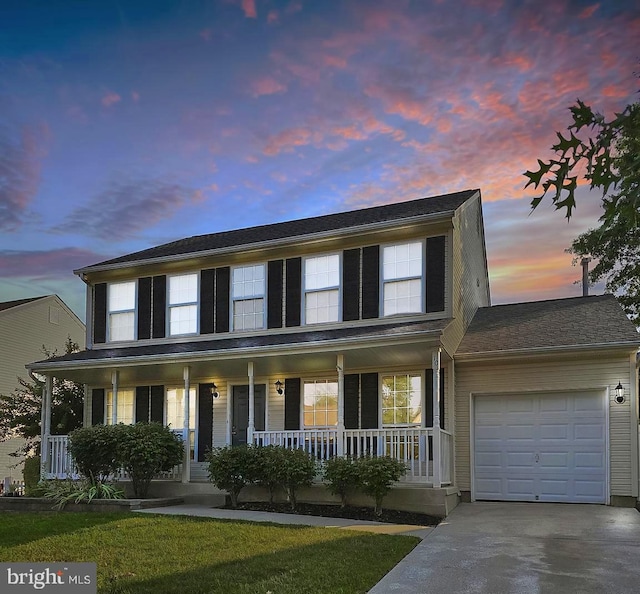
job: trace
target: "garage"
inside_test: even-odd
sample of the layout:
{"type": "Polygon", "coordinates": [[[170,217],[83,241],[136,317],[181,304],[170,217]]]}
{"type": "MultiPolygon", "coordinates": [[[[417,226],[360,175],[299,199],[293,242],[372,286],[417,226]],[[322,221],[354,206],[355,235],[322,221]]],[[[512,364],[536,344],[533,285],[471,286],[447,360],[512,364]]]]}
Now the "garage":
{"type": "Polygon", "coordinates": [[[603,390],[574,392],[480,395],[474,396],[474,456],[474,497],[478,500],[534,501],[548,502],[607,503],[607,401],[603,390]]]}

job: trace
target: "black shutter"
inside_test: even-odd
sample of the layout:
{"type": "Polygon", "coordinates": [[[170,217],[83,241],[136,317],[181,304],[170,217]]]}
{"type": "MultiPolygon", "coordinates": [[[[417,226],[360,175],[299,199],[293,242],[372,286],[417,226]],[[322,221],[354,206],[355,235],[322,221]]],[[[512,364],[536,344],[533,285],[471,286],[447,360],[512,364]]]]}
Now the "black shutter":
{"type": "Polygon", "coordinates": [[[370,319],[379,317],[380,287],[380,249],[377,245],[363,248],[362,265],[362,319],[370,319]]]}
{"type": "Polygon", "coordinates": [[[426,239],[426,309],[427,313],[434,312],[441,312],[445,310],[445,236],[437,236],[426,239]]]}
{"type": "MultiPolygon", "coordinates": [[[[425,388],[426,400],[425,404],[426,408],[425,415],[427,427],[433,427],[433,400],[434,396],[433,391],[433,369],[427,368],[425,374],[425,380],[426,384],[425,388]]],[[[445,428],[445,370],[441,368],[440,373],[440,428],[445,428]]]]}
{"type": "Polygon", "coordinates": [[[268,261],[267,282],[268,291],[267,296],[267,328],[281,328],[283,324],[282,316],[283,302],[283,260],[268,261]]]}
{"type": "Polygon", "coordinates": [[[93,294],[94,292],[93,314],[93,342],[96,344],[105,343],[106,341],[107,298],[107,283],[99,283],[94,285],[93,294]]]}
{"type": "Polygon", "coordinates": [[[371,429],[378,428],[378,373],[367,373],[361,375],[361,429],[371,429]]]}
{"type": "Polygon", "coordinates": [[[100,424],[104,424],[105,404],[105,390],[102,388],[94,388],[92,391],[92,411],[91,424],[94,425],[100,424]]]}
{"type": "Polygon", "coordinates": [[[300,326],[301,322],[301,269],[302,265],[301,258],[286,259],[286,326],[291,327],[300,326]]]}
{"type": "Polygon", "coordinates": [[[200,334],[209,334],[214,332],[214,289],[215,269],[201,270],[200,295],[200,334]]]}
{"type": "Polygon", "coordinates": [[[152,290],[152,281],[151,277],[146,277],[138,279],[137,314],[137,339],[147,339],[151,338],[151,332],[152,290]]]}
{"type": "Polygon", "coordinates": [[[216,281],[215,294],[216,298],[215,321],[215,333],[229,332],[229,321],[230,277],[230,267],[221,267],[216,270],[216,281]]]}
{"type": "Polygon", "coordinates": [[[150,414],[152,422],[164,423],[164,386],[160,385],[161,386],[151,386],[151,395],[150,414]]]}
{"type": "Polygon", "coordinates": [[[150,418],[150,386],[138,386],[136,389],[135,412],[135,422],[149,422],[150,418]]]}
{"type": "Polygon", "coordinates": [[[344,419],[345,429],[358,429],[359,395],[359,382],[360,378],[358,374],[348,374],[344,376],[344,419]]]}
{"type": "Polygon", "coordinates": [[[358,320],[360,315],[360,277],[361,273],[360,268],[360,249],[351,249],[343,251],[343,290],[342,294],[343,304],[343,321],[347,321],[358,320]]]}
{"type": "Polygon", "coordinates": [[[285,413],[284,430],[296,430],[300,429],[300,410],[301,388],[301,382],[300,378],[287,378],[285,381],[285,413]]]}
{"type": "Polygon", "coordinates": [[[213,403],[212,388],[213,384],[199,384],[198,411],[198,462],[204,462],[207,452],[211,450],[213,437],[213,403]]]}
{"type": "Polygon", "coordinates": [[[153,318],[152,329],[152,338],[164,338],[166,334],[166,276],[162,275],[153,277],[152,286],[153,318]]]}

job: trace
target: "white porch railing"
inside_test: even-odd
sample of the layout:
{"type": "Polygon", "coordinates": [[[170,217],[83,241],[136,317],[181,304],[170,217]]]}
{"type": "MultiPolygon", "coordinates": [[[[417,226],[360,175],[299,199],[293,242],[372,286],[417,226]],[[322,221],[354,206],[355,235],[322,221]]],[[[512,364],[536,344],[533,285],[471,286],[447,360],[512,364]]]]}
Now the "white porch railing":
{"type": "Polygon", "coordinates": [[[302,449],[310,454],[312,454],[319,460],[326,460],[337,455],[337,430],[299,430],[297,431],[268,431],[254,432],[253,437],[254,445],[263,446],[273,445],[282,446],[291,449],[302,449]]]}

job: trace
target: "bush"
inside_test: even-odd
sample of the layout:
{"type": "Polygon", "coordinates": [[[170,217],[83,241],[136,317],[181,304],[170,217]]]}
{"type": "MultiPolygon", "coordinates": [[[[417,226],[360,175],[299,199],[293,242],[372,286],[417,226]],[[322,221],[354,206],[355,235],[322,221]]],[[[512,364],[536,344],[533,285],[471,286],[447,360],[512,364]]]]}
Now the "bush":
{"type": "Polygon", "coordinates": [[[258,463],[260,458],[255,447],[243,445],[242,446],[215,448],[207,455],[209,477],[216,487],[229,493],[232,507],[237,508],[239,492],[248,484],[254,482],[258,474],[258,463]]]}
{"type": "Polygon", "coordinates": [[[255,448],[255,453],[257,457],[256,472],[254,479],[257,484],[269,490],[269,502],[273,505],[275,492],[280,485],[279,470],[283,463],[283,455],[284,449],[278,446],[271,445],[255,448]]]}
{"type": "Polygon", "coordinates": [[[382,501],[385,496],[390,490],[393,484],[399,480],[405,474],[406,470],[405,464],[391,457],[379,457],[375,458],[362,458],[358,460],[356,464],[362,491],[375,499],[375,514],[379,516],[382,514],[382,501]]]}
{"type": "Polygon", "coordinates": [[[316,474],[316,461],[314,457],[301,449],[293,449],[293,450],[282,448],[282,460],[277,470],[278,481],[286,491],[293,511],[296,510],[297,501],[296,497],[298,488],[305,486],[310,486],[316,474]]]}
{"type": "Polygon", "coordinates": [[[346,507],[348,493],[356,488],[359,483],[358,465],[350,458],[333,457],[325,462],[323,472],[323,478],[327,483],[327,487],[330,492],[335,495],[339,495],[341,499],[341,507],[346,507]]]}
{"type": "Polygon", "coordinates": [[[41,461],[40,456],[35,456],[24,459],[23,475],[25,486],[25,496],[30,497],[38,497],[44,495],[44,488],[39,484],[40,480],[40,467],[41,461]]]}
{"type": "Polygon", "coordinates": [[[69,434],[68,448],[73,458],[79,473],[88,479],[93,486],[106,482],[109,477],[117,473],[121,466],[118,454],[118,441],[120,429],[124,425],[116,426],[97,425],[78,429],[69,434]]]}
{"type": "Polygon", "coordinates": [[[81,481],[65,480],[54,480],[48,481],[45,487],[44,496],[49,499],[52,499],[55,503],[54,507],[61,511],[67,503],[90,503],[95,499],[121,499],[125,496],[123,491],[110,484],[104,483],[93,484],[86,479],[81,481]]]}
{"type": "Polygon", "coordinates": [[[128,474],[132,484],[135,497],[146,498],[152,478],[160,472],[169,470],[182,461],[184,449],[181,437],[166,427],[158,423],[138,423],[134,425],[116,425],[116,432],[118,437],[117,450],[117,459],[120,465],[128,474]]]}

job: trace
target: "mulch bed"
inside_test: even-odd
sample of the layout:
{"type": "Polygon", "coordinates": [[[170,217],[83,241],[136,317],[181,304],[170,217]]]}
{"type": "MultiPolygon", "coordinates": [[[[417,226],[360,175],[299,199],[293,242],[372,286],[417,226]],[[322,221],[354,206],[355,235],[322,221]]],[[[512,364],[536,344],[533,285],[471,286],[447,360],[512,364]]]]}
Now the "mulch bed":
{"type": "MultiPolygon", "coordinates": [[[[309,503],[298,503],[296,511],[292,511],[289,503],[249,502],[239,503],[237,509],[259,511],[317,516],[376,521],[388,523],[427,526],[436,526],[441,519],[430,515],[411,512],[384,509],[381,517],[375,516],[373,508],[349,506],[342,508],[338,505],[313,504],[309,503]]],[[[232,509],[227,502],[226,509],[232,509]]]]}

